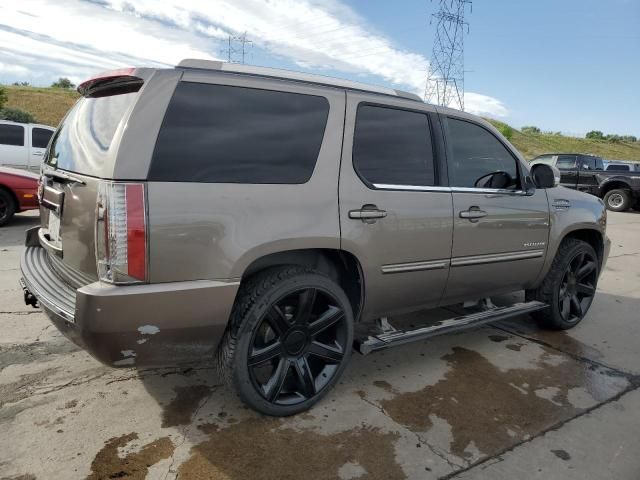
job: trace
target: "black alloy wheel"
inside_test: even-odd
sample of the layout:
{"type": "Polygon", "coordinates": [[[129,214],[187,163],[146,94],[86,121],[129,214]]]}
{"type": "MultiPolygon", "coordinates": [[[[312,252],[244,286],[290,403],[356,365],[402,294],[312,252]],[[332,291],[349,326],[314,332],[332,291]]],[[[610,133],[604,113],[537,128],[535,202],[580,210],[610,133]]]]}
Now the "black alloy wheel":
{"type": "Polygon", "coordinates": [[[345,314],[338,301],[328,292],[313,288],[304,288],[290,293],[272,304],[254,332],[247,360],[251,379],[255,387],[268,402],[278,405],[294,405],[311,399],[326,386],[336,373],[350,345],[345,344],[348,338],[345,314]]]}
{"type": "Polygon", "coordinates": [[[563,320],[568,323],[577,323],[582,319],[592,303],[596,291],[597,273],[597,259],[592,256],[589,252],[580,252],[570,261],[561,280],[558,295],[558,306],[560,314],[563,320]]]}
{"type": "Polygon", "coordinates": [[[592,245],[582,240],[574,238],[567,238],[560,245],[549,270],[542,282],[536,289],[526,290],[526,301],[535,300],[548,304],[548,308],[532,314],[543,326],[554,329],[569,329],[575,327],[586,315],[595,297],[600,268],[600,261],[592,245]]]}
{"type": "Polygon", "coordinates": [[[259,412],[275,416],[287,416],[307,410],[321,399],[337,381],[347,365],[352,350],[354,330],[351,303],[339,284],[324,274],[303,266],[281,266],[268,269],[243,282],[237,295],[229,324],[217,352],[217,363],[219,374],[235,391],[243,402],[259,412]]]}

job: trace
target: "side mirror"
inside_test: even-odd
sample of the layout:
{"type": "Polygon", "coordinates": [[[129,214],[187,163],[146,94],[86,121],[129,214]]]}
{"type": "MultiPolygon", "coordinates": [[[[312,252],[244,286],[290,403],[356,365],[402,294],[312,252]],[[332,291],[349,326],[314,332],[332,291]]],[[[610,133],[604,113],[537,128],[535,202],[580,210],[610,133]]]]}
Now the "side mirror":
{"type": "Polygon", "coordinates": [[[535,185],[539,188],[552,188],[557,187],[560,183],[560,173],[557,168],[546,164],[536,164],[531,167],[531,176],[535,185]]]}
{"type": "Polygon", "coordinates": [[[511,187],[513,183],[513,179],[509,173],[501,171],[497,171],[485,175],[476,180],[474,186],[477,188],[481,188],[504,189],[511,187]]]}

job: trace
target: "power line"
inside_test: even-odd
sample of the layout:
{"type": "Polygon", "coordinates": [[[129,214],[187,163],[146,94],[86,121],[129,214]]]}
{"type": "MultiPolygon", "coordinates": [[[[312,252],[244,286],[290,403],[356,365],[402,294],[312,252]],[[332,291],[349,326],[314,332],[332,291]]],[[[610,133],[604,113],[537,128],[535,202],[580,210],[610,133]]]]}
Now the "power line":
{"type": "Polygon", "coordinates": [[[432,15],[432,21],[436,18],[437,24],[431,59],[427,76],[427,82],[425,90],[425,101],[435,104],[464,110],[464,31],[466,27],[468,33],[469,25],[464,18],[467,5],[471,6],[472,0],[439,0],[439,11],[432,15]]]}

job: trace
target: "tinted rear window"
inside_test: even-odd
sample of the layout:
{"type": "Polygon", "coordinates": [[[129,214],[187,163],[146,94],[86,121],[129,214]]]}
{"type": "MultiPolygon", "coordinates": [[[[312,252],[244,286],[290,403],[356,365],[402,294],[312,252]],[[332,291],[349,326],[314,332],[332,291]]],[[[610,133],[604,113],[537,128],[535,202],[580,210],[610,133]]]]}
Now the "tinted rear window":
{"type": "Polygon", "coordinates": [[[53,131],[47,129],[39,128],[32,128],[32,147],[39,148],[46,148],[53,133],[53,131]]]}
{"type": "Polygon", "coordinates": [[[54,135],[46,162],[50,165],[61,169],[89,175],[93,175],[100,171],[111,146],[116,131],[121,121],[137,97],[138,92],[95,98],[82,98],[76,103],[54,135]]]}
{"type": "Polygon", "coordinates": [[[434,171],[434,161],[428,117],[426,114],[383,107],[364,105],[358,108],[355,128],[353,150],[353,161],[355,169],[368,184],[387,184],[421,186],[433,186],[435,178],[434,171]]]}
{"type": "Polygon", "coordinates": [[[328,100],[323,97],[239,87],[183,82],[177,87],[166,113],[158,138],[148,178],[155,181],[207,182],[216,183],[255,183],[296,184],[308,181],[314,169],[322,141],[329,111],[328,100]]]}
{"type": "Polygon", "coordinates": [[[0,124],[0,144],[4,145],[19,146],[24,146],[24,127],[17,125],[0,124]]]}

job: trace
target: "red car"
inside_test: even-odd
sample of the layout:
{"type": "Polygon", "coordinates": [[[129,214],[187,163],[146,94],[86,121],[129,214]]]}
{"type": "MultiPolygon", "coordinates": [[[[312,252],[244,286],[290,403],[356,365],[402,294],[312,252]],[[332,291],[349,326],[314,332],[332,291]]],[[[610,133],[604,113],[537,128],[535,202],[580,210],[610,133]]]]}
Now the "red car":
{"type": "Polygon", "coordinates": [[[31,172],[5,167],[0,167],[0,226],[5,225],[13,216],[16,213],[39,208],[37,193],[39,176],[31,172]]]}

